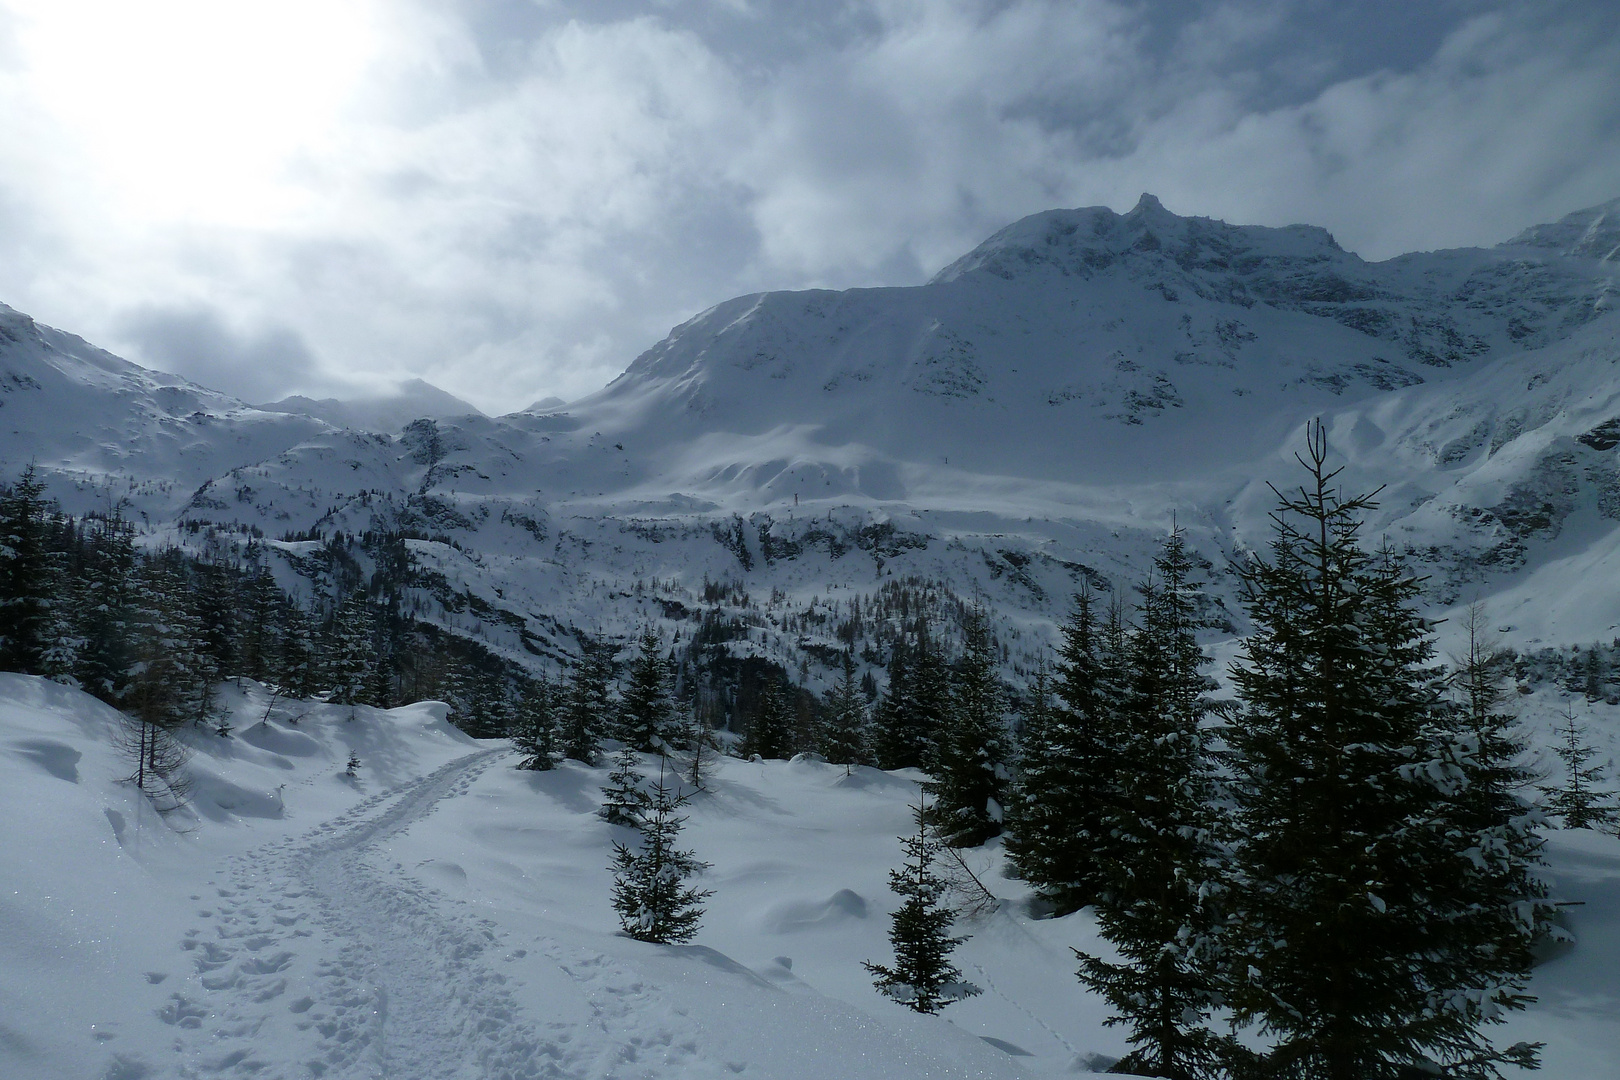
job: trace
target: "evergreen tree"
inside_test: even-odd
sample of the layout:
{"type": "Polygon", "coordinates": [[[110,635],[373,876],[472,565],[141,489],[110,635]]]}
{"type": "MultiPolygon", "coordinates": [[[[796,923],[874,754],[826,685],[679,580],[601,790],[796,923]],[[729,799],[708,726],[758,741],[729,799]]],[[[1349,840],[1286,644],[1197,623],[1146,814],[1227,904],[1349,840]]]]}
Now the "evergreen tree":
{"type": "Polygon", "coordinates": [[[1568,774],[1563,787],[1541,789],[1547,797],[1548,809],[1559,819],[1563,827],[1585,829],[1614,828],[1618,812],[1612,802],[1612,795],[1602,789],[1601,766],[1588,764],[1598,753],[1586,739],[1585,731],[1576,723],[1572,710],[1566,712],[1566,722],[1561,732],[1561,741],[1554,746],[1554,751],[1563,763],[1568,774]]]}
{"type": "Polygon", "coordinates": [[[1462,1076],[1495,1076],[1500,1063],[1533,1064],[1535,1047],[1492,1048],[1479,1029],[1525,1003],[1519,957],[1480,947],[1470,921],[1481,905],[1476,882],[1463,871],[1473,863],[1479,836],[1459,826],[1466,773],[1451,734],[1427,623],[1413,609],[1420,585],[1387,554],[1375,558],[1357,544],[1364,513],[1374,508],[1373,496],[1343,497],[1335,487],[1320,423],[1308,432],[1307,483],[1293,497],[1279,494],[1269,558],[1254,556],[1241,569],[1244,602],[1254,628],[1232,673],[1244,705],[1229,732],[1238,771],[1235,786],[1238,844],[1231,891],[1232,1003],[1239,1022],[1252,1021],[1275,1040],[1267,1066],[1280,1075],[1343,1080],[1395,1077],[1405,1070],[1453,1069],[1462,1076]]]}
{"type": "Polygon", "coordinates": [[[917,829],[913,835],[900,838],[906,858],[904,867],[890,872],[890,890],[902,898],[901,907],[892,913],[889,939],[895,956],[894,967],[867,962],[862,965],[875,976],[874,984],[880,993],[918,1012],[932,1014],[951,1003],[981,993],[980,988],[962,979],[961,973],[950,961],[950,953],[967,938],[949,935],[955,914],[942,902],[946,884],[933,869],[943,845],[928,836],[926,806],[921,802],[913,808],[917,829]]]}
{"type": "Polygon", "coordinates": [[[647,814],[651,806],[651,798],[645,789],[646,776],[640,771],[640,761],[635,749],[625,743],[615,757],[614,768],[603,788],[603,803],[598,814],[608,823],[635,829],[643,828],[647,814]]]}
{"type": "Polygon", "coordinates": [[[1221,855],[1213,809],[1213,778],[1201,723],[1209,710],[1204,694],[1211,684],[1200,670],[1208,664],[1195,640],[1198,589],[1182,534],[1174,530],[1154,560],[1154,579],[1141,587],[1140,625],[1128,641],[1131,678],[1120,706],[1123,721],[1113,739],[1117,766],[1109,798],[1098,807],[1096,915],[1103,936],[1114,945],[1122,960],[1117,964],[1077,951],[1081,980],[1111,1005],[1110,1023],[1128,1024],[1133,1051],[1121,1061],[1119,1069],[1143,1075],[1179,1078],[1214,1075],[1230,1046],[1204,1025],[1220,998],[1213,973],[1219,957],[1221,855]]]}
{"type": "Polygon", "coordinates": [[[526,684],[520,694],[512,740],[514,748],[521,754],[518,769],[533,770],[550,770],[556,766],[559,751],[554,710],[554,687],[543,678],[526,684]]]}
{"type": "MultiPolygon", "coordinates": [[[[241,591],[241,614],[238,647],[240,673],[260,682],[275,680],[279,654],[278,643],[278,628],[280,620],[280,608],[286,601],[267,568],[254,563],[254,570],[243,584],[241,591]]],[[[250,543],[249,559],[255,558],[254,546],[250,543]]]]}
{"type": "Polygon", "coordinates": [[[826,712],[827,718],[820,731],[819,751],[829,762],[846,764],[846,774],[853,766],[867,762],[868,720],[865,699],[856,680],[853,652],[847,649],[843,654],[841,679],[829,695],[826,712]]]}
{"type": "Polygon", "coordinates": [[[235,577],[228,567],[203,563],[194,566],[193,607],[198,626],[198,650],[211,684],[233,674],[238,655],[237,611],[239,606],[235,577]]]}
{"type": "MultiPolygon", "coordinates": [[[[1536,938],[1551,931],[1552,907],[1542,875],[1545,816],[1526,799],[1534,776],[1524,762],[1528,747],[1514,716],[1504,708],[1511,653],[1487,645],[1483,638],[1485,624],[1482,606],[1474,603],[1464,615],[1468,651],[1455,664],[1450,679],[1454,700],[1450,712],[1451,762],[1459,772],[1451,796],[1438,807],[1434,826],[1472,841],[1456,859],[1454,889],[1467,898],[1451,915],[1449,954],[1454,970],[1436,981],[1449,985],[1494,987],[1494,993],[1528,1001],[1523,994],[1534,959],[1532,951],[1536,938]]],[[[1463,1042],[1454,1056],[1467,1059],[1479,1053],[1472,1042],[1463,1042]]]]}
{"type": "Polygon", "coordinates": [[[933,641],[926,622],[919,620],[913,642],[908,645],[897,641],[891,660],[889,686],[877,712],[874,736],[874,748],[880,767],[890,770],[909,767],[930,770],[935,766],[941,730],[951,706],[949,670],[940,651],[933,641]]]}
{"type": "Polygon", "coordinates": [[[744,756],[756,755],[766,759],[785,759],[792,753],[792,736],[791,719],[779,685],[774,675],[768,674],[762,680],[756,702],[756,709],[741,747],[744,756]]]}
{"type": "Polygon", "coordinates": [[[352,779],[357,777],[358,770],[363,766],[355,751],[351,751],[346,765],[345,772],[346,776],[352,779]]]}
{"type": "Polygon", "coordinates": [[[618,914],[623,932],[634,939],[654,943],[683,943],[695,936],[702,914],[702,903],[713,892],[688,886],[686,880],[708,868],[709,864],[698,860],[692,851],[679,849],[679,838],[686,819],[676,812],[688,799],[673,795],[662,773],[652,793],[637,850],[615,841],[614,880],[611,903],[618,914]]]}
{"type": "Polygon", "coordinates": [[[1114,705],[1125,696],[1116,665],[1105,651],[1089,590],[1081,590],[1063,627],[1056,676],[1050,683],[1052,698],[1037,692],[1025,720],[1020,776],[1011,809],[1007,850],[1014,867],[1062,915],[1095,901],[1102,886],[1097,855],[1108,843],[1102,820],[1102,808],[1115,798],[1118,734],[1114,705]]]}
{"type": "Polygon", "coordinates": [[[323,680],[323,673],[320,658],[313,645],[313,628],[310,618],[295,602],[281,604],[278,639],[276,645],[276,683],[283,692],[291,697],[309,699],[317,693],[323,680]]]}
{"type": "Polygon", "coordinates": [[[0,670],[37,674],[46,674],[46,654],[51,644],[52,618],[56,583],[47,542],[49,507],[43,495],[44,487],[30,464],[15,484],[0,490],[0,670]]]}
{"type": "Polygon", "coordinates": [[[375,659],[373,639],[374,625],[370,603],[362,591],[356,590],[347,597],[336,611],[327,647],[325,666],[333,703],[350,707],[352,719],[354,706],[362,703],[375,659]]]}
{"type": "Polygon", "coordinates": [[[610,685],[613,664],[611,654],[605,643],[585,638],[582,642],[581,655],[573,670],[563,705],[561,720],[562,751],[566,757],[590,765],[595,763],[600,752],[600,745],[611,711],[610,685]]]}
{"type": "Polygon", "coordinates": [[[699,713],[688,703],[681,707],[685,711],[687,735],[685,740],[691,757],[687,766],[686,780],[696,790],[706,790],[705,782],[717,757],[717,747],[710,729],[699,713]]]}
{"type": "Polygon", "coordinates": [[[1011,746],[997,658],[984,611],[977,606],[968,613],[964,628],[964,653],[954,688],[952,706],[939,739],[934,782],[926,786],[935,799],[936,831],[945,844],[952,847],[975,847],[1001,832],[1011,746]]]}
{"type": "Polygon", "coordinates": [[[674,709],[674,680],[670,665],[662,651],[662,643],[657,633],[650,626],[643,629],[637,640],[637,653],[630,666],[629,682],[623,693],[619,711],[619,738],[642,752],[660,752],[679,738],[674,709]]]}
{"type": "Polygon", "coordinates": [[[143,561],[133,575],[127,627],[129,660],[127,688],[120,705],[141,720],[170,730],[188,722],[200,723],[208,719],[211,699],[210,667],[201,652],[200,623],[188,608],[186,584],[167,559],[154,558],[143,561]]]}
{"type": "Polygon", "coordinates": [[[130,690],[130,605],[136,559],[130,526],[117,514],[94,523],[86,531],[72,599],[73,646],[71,675],[82,689],[108,703],[119,706],[130,690]]]}

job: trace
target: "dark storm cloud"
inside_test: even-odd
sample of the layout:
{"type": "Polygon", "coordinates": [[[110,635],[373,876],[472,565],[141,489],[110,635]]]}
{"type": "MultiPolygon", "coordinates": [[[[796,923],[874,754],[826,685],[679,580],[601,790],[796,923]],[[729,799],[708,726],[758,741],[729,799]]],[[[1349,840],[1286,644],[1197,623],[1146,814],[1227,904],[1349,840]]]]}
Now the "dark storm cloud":
{"type": "MultiPolygon", "coordinates": [[[[1319,223],[1365,257],[1384,258],[1408,249],[1497,242],[1529,225],[1620,194],[1620,4],[1589,2],[1238,0],[842,0],[821,4],[759,0],[472,0],[433,4],[369,0],[387,33],[330,135],[284,154],[263,221],[246,212],[207,222],[100,213],[90,170],[65,170],[46,113],[29,107],[27,84],[0,79],[0,101],[24,135],[0,146],[0,186],[39,228],[0,236],[0,298],[94,337],[113,328],[109,310],[174,311],[174,296],[199,297],[226,327],[284,327],[309,383],[380,383],[419,375],[488,409],[557,392],[572,397],[602,385],[673,325],[734,294],[765,289],[916,283],[1012,219],[1057,205],[1129,206],[1150,190],[1174,210],[1262,224],[1319,223]]],[[[234,348],[191,349],[188,374],[222,383],[253,374],[228,358],[252,353],[255,336],[236,334],[234,348]]],[[[185,344],[173,318],[139,340],[143,358],[173,368],[159,350],[185,344]]]]}
{"type": "Polygon", "coordinates": [[[270,327],[243,334],[229,328],[217,312],[196,307],[179,309],[147,308],[127,313],[117,323],[119,336],[130,344],[135,359],[253,403],[264,403],[282,397],[295,390],[308,389],[316,379],[315,359],[299,334],[285,327],[270,327]]]}

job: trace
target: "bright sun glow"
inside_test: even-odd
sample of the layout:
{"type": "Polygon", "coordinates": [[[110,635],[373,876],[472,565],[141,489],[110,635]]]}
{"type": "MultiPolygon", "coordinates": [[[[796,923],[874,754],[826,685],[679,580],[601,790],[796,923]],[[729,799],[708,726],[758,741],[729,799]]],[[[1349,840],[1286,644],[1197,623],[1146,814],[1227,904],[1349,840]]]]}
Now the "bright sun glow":
{"type": "Polygon", "coordinates": [[[370,3],[337,0],[13,0],[7,4],[19,17],[18,36],[31,98],[67,133],[94,171],[96,185],[138,218],[252,227],[293,212],[301,202],[294,174],[303,158],[331,137],[335,123],[376,51],[375,21],[370,3]]]}

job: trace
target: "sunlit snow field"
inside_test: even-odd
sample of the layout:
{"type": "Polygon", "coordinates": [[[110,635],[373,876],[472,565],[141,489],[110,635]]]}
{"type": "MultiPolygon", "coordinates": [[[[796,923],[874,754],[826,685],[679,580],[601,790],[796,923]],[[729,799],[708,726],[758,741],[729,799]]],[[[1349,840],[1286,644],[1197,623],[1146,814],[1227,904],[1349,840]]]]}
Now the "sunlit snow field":
{"type": "MultiPolygon", "coordinates": [[[[985,992],[934,1017],[919,1017],[875,994],[861,960],[889,960],[886,871],[896,862],[919,777],[809,761],[751,763],[725,758],[690,804],[686,842],[713,865],[701,883],[715,892],[694,945],[650,946],[620,936],[608,900],[612,829],[595,816],[605,771],[568,764],[550,773],[519,772],[503,743],[473,741],[448,725],[434,703],[383,711],[276,702],[252,682],[226,692],[237,729],[229,739],[195,733],[191,806],[161,819],[121,778],[116,713],[82,694],[26,676],[0,676],[0,1077],[129,1080],[142,1077],[650,1077],[673,1078],[1049,1077],[1088,1072],[1125,1052],[1124,1032],[1104,1026],[1105,1009],[1073,979],[1070,946],[1100,949],[1088,912],[1057,920],[1029,918],[1025,886],[1002,875],[998,849],[969,852],[972,867],[1003,902],[995,912],[963,920],[959,965],[985,992]],[[355,780],[343,775],[351,750],[363,763],[355,780]]],[[[1538,968],[1533,986],[1541,1001],[1500,1030],[1502,1040],[1545,1039],[1545,1075],[1563,1080],[1613,1080],[1620,1067],[1620,840],[1587,832],[1553,834],[1555,888],[1579,941],[1538,968]]],[[[1614,714],[1583,714],[1606,757],[1613,755],[1614,714]]],[[[1563,704],[1539,693],[1525,707],[1548,723],[1563,704]]]]}

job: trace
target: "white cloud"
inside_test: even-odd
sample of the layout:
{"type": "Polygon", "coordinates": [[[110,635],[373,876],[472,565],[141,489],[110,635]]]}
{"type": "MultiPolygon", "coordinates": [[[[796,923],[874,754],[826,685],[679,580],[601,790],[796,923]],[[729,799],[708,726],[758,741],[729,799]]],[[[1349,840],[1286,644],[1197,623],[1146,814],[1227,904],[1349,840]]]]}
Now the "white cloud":
{"type": "Polygon", "coordinates": [[[598,387],[673,324],[734,293],[765,288],[915,282],[1013,218],[1055,205],[1128,204],[1150,189],[1175,210],[1264,223],[1320,222],[1363,255],[1501,239],[1527,224],[1620,194],[1620,20],[1604,5],[1433,4],[1420,19],[1373,3],[1350,16],[1311,0],[1225,0],[1189,6],[1168,23],[1157,8],[1108,0],[854,0],[842,5],[671,3],[652,6],[471,0],[460,6],[355,0],[152,1],[158,21],[140,26],[117,0],[0,0],[0,299],[104,343],[240,393],[319,392],[419,375],[488,409],[598,387]],[[239,361],[278,342],[299,357],[276,388],[239,361]]]}

